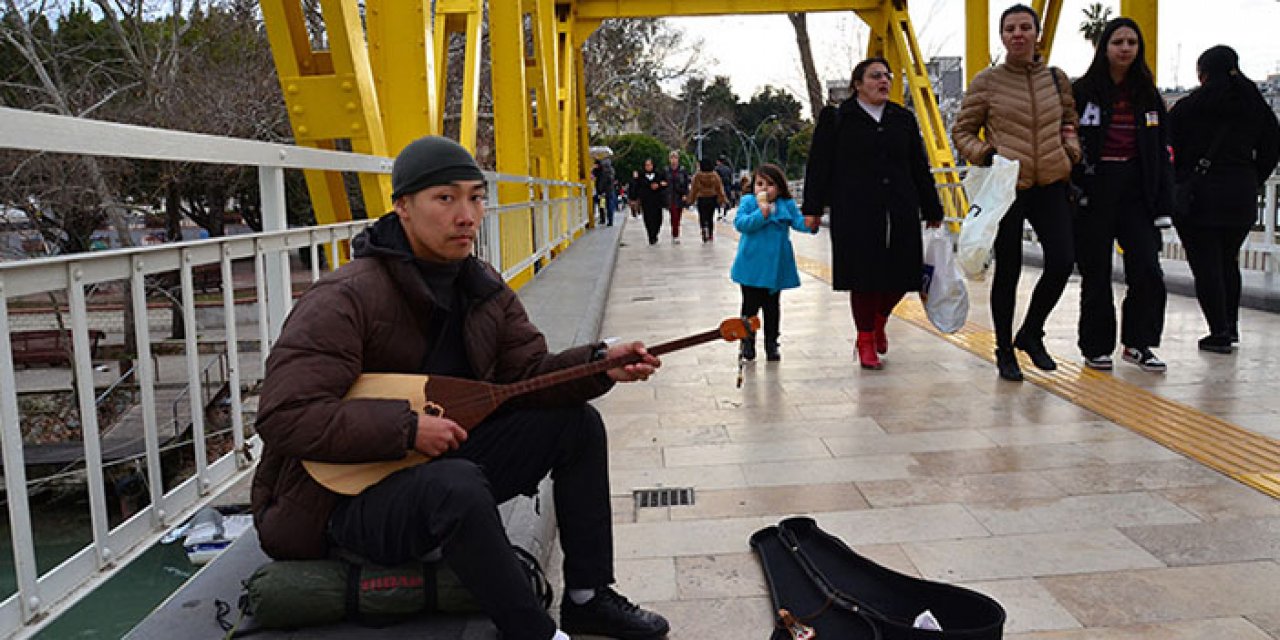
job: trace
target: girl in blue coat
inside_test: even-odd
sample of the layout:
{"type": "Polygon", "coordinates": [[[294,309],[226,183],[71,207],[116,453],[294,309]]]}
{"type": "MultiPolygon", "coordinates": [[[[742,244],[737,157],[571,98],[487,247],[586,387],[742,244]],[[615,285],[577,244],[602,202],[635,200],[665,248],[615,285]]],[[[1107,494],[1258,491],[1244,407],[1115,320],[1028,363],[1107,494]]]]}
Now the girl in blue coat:
{"type": "MultiPolygon", "coordinates": [[[[731,270],[731,279],[741,286],[742,296],[741,314],[745,317],[754,315],[763,309],[766,357],[770,361],[780,361],[778,346],[780,315],[780,294],[783,289],[797,288],[800,282],[789,234],[791,230],[811,232],[789,191],[783,170],[773,164],[764,164],[757,168],[754,177],[755,194],[742,196],[733,225],[741,235],[735,260],[731,270]]],[[[755,343],[753,338],[742,342],[742,356],[749,361],[755,359],[755,343]]]]}

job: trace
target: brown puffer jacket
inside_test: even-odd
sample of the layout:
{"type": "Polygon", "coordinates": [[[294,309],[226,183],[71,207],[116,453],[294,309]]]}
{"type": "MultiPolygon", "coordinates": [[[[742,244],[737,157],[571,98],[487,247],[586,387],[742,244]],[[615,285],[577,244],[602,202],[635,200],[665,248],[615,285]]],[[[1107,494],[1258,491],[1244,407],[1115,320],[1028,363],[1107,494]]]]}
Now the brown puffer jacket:
{"type": "MultiPolygon", "coordinates": [[[[253,481],[251,502],[262,549],[275,559],[314,559],[327,553],[326,526],[338,496],[314,482],[299,463],[305,459],[330,462],[361,462],[399,459],[406,454],[410,433],[418,421],[405,400],[341,400],[361,372],[421,373],[430,346],[426,332],[435,302],[415,263],[397,217],[390,213],[353,241],[356,259],[317,282],[295,305],[270,356],[256,425],[266,446],[253,481]]],[[[464,262],[456,280],[467,309],[464,328],[466,358],[479,380],[507,383],[590,361],[593,346],[576,347],[549,355],[544,337],[530,321],[518,298],[491,266],[473,257],[464,262]]],[[[591,376],[521,398],[523,405],[560,406],[582,403],[607,391],[613,385],[606,376],[591,376]]]]}
{"type": "Polygon", "coordinates": [[[1064,140],[1061,126],[1069,124],[1074,133],[1078,120],[1070,81],[1059,69],[1046,67],[1043,62],[1036,61],[1026,65],[1017,65],[1007,62],[980,72],[971,82],[953,126],[952,135],[958,151],[970,164],[983,165],[992,150],[1007,158],[1020,161],[1018,189],[1050,184],[1069,179],[1073,165],[1081,160],[1081,149],[1075,133],[1064,140]],[[1056,85],[1053,74],[1059,76],[1056,85]],[[985,140],[978,136],[984,131],[985,140]]]}
{"type": "Polygon", "coordinates": [[[715,197],[718,203],[722,205],[726,203],[726,196],[722,182],[718,174],[713,171],[699,171],[694,175],[690,189],[686,199],[687,204],[695,204],[700,197],[715,197]]]}

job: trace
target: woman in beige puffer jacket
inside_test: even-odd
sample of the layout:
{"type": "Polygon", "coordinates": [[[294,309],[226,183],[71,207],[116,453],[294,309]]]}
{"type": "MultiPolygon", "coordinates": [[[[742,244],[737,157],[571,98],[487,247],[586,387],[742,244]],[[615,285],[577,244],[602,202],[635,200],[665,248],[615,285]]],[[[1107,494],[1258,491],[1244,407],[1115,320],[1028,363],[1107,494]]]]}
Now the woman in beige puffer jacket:
{"type": "Polygon", "coordinates": [[[1082,157],[1076,133],[1077,117],[1069,81],[1061,71],[1047,66],[1034,51],[1039,32],[1039,18],[1030,7],[1015,4],[1001,15],[1000,32],[1006,51],[1005,62],[980,72],[971,83],[952,131],[957,150],[970,164],[988,166],[996,153],[1020,162],[1016,200],[1002,220],[994,245],[995,270],[990,299],[996,342],[996,358],[1001,378],[1017,382],[1023,379],[1013,348],[1024,350],[1039,369],[1052,371],[1057,365],[1042,344],[1044,324],[1062,294],[1073,267],[1074,255],[1072,220],[1067,198],[1071,168],[1082,157]],[[1017,285],[1021,269],[1023,220],[1030,222],[1042,246],[1044,270],[1035,288],[1022,325],[1015,338],[1012,329],[1017,285]]]}

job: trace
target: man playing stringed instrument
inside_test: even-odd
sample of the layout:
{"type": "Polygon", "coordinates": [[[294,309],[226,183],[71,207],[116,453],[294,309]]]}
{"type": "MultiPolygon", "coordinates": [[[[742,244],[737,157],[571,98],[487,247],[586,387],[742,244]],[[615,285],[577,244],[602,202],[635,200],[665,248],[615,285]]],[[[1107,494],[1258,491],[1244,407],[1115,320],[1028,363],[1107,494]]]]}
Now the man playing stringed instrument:
{"type": "MultiPolygon", "coordinates": [[[[601,417],[587,402],[619,383],[647,379],[661,364],[641,343],[584,345],[552,354],[515,294],[494,268],[472,255],[486,201],[484,177],[469,152],[449,139],[428,136],[411,143],[395,160],[392,175],[394,210],[353,240],[354,260],[319,281],[299,299],[269,357],[257,424],[265,449],[251,489],[253,510],[263,550],[276,559],[324,558],[332,545],[385,566],[420,558],[437,547],[507,639],[567,639],[565,632],[637,639],[663,637],[669,625],[660,615],[641,609],[609,587],[614,578],[606,435],[601,417]],[[529,393],[502,405],[469,432],[448,416],[398,400],[346,396],[363,372],[423,374],[508,384],[593,361],[624,356],[636,362],[529,393]],[[552,476],[566,590],[560,614],[560,629],[540,605],[504,531],[496,506],[517,495],[532,495],[548,472],[552,476]],[[315,481],[302,462],[361,463],[401,460],[413,451],[435,460],[399,470],[348,498],[315,481]]],[[[430,398],[448,408],[450,398],[430,398]]]]}

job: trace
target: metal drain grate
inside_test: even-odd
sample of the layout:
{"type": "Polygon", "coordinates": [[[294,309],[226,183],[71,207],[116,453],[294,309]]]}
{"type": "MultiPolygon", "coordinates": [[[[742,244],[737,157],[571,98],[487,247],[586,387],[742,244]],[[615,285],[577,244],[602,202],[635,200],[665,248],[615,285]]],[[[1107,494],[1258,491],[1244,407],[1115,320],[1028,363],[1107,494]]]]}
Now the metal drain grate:
{"type": "Polygon", "coordinates": [[[669,506],[685,506],[694,504],[694,493],[693,488],[660,488],[658,489],[649,489],[637,490],[633,492],[636,508],[662,507],[669,506]]]}

